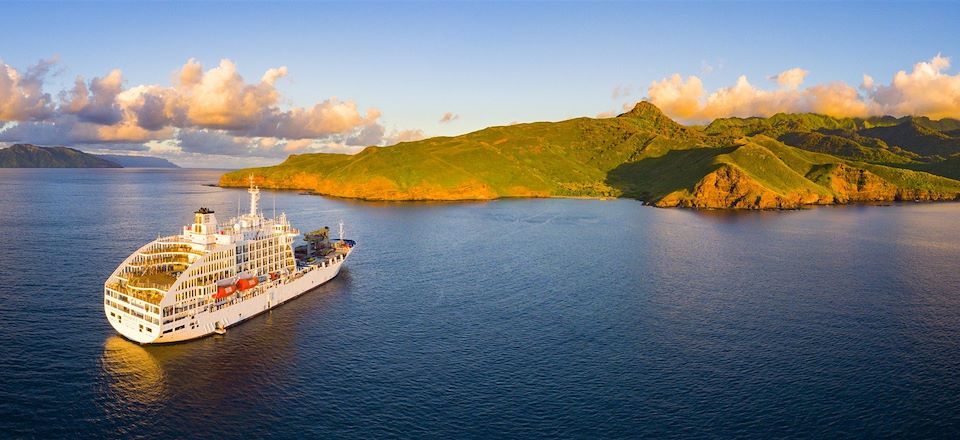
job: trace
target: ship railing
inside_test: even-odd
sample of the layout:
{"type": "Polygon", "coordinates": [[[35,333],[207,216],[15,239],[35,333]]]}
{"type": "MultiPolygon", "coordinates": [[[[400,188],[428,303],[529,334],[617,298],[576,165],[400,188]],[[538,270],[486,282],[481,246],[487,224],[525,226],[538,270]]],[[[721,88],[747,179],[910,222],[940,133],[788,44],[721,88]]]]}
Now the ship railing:
{"type": "MultiPolygon", "coordinates": [[[[157,257],[153,256],[141,259],[137,259],[127,264],[130,266],[143,267],[164,264],[190,264],[191,262],[189,256],[180,254],[182,255],[174,255],[157,257]]],[[[155,253],[150,255],[156,255],[155,253]]]]}
{"type": "Polygon", "coordinates": [[[183,245],[177,246],[163,246],[155,247],[142,251],[141,254],[147,255],[151,255],[171,253],[188,253],[200,256],[206,255],[206,252],[196,249],[191,246],[183,245]]]}
{"type": "Polygon", "coordinates": [[[157,318],[140,312],[132,309],[123,304],[116,303],[114,302],[110,302],[110,306],[117,312],[126,314],[130,317],[137,318],[144,321],[150,322],[157,325],[160,325],[160,320],[157,318]]]}
{"type": "Polygon", "coordinates": [[[175,236],[170,236],[158,238],[155,242],[162,243],[173,243],[190,244],[190,241],[186,238],[180,235],[173,235],[175,236]]]}
{"type": "Polygon", "coordinates": [[[163,292],[167,291],[165,289],[160,292],[148,290],[140,290],[139,288],[118,282],[108,283],[106,287],[118,293],[158,306],[163,298],[163,292]]]}
{"type": "Polygon", "coordinates": [[[162,292],[166,292],[172,285],[172,283],[159,283],[146,281],[134,280],[130,280],[127,285],[129,288],[143,290],[156,290],[162,292]]]}

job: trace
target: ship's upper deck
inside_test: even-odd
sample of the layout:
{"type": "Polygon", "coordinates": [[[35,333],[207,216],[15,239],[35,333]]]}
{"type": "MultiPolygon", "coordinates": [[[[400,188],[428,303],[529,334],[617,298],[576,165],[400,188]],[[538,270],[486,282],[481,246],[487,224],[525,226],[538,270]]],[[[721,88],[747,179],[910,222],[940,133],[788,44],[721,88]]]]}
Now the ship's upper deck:
{"type": "Polygon", "coordinates": [[[251,195],[250,211],[224,222],[218,222],[213,210],[203,207],[194,213],[194,222],[183,227],[180,234],[159,238],[142,247],[128,258],[107,281],[106,287],[117,292],[154,305],[159,305],[170,291],[179,285],[181,289],[204,289],[223,278],[235,275],[244,270],[259,272],[277,270],[288,266],[294,269],[292,246],[293,238],[300,232],[291,226],[285,214],[272,218],[266,218],[256,209],[260,191],[252,184],[249,191],[251,195]]]}

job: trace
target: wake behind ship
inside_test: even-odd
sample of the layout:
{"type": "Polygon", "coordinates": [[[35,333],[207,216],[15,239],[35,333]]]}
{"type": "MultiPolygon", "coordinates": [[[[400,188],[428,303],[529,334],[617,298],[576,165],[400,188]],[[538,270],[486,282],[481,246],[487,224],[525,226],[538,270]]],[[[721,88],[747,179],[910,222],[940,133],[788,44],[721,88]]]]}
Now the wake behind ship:
{"type": "Polygon", "coordinates": [[[226,328],[279,305],[334,278],[352,251],[355,241],[343,239],[342,223],[339,240],[330,240],[328,227],[306,234],[307,244],[294,247],[294,241],[300,232],[291,226],[284,213],[275,218],[266,218],[258,211],[259,191],[251,179],[249,212],[219,224],[213,211],[202,207],[196,212],[193,225],[184,226],[180,234],[160,238],[145,245],[128,257],[104,283],[104,308],[107,319],[120,334],[141,344],[176,342],[224,332],[226,328]]]}

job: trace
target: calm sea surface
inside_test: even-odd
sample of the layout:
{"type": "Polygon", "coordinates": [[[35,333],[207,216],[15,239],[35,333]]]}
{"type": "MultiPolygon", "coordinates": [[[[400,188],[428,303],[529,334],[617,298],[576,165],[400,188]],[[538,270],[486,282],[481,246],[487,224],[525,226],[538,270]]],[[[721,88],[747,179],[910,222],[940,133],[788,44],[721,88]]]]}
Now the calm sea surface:
{"type": "Polygon", "coordinates": [[[339,279],[220,335],[184,344],[141,347],[116,335],[102,314],[102,282],[127,255],[156,236],[175,233],[201,205],[213,208],[223,218],[234,214],[241,190],[213,188],[217,170],[0,170],[0,437],[152,437],[163,438],[354,437],[461,438],[484,437],[821,437],[955,437],[960,427],[960,204],[908,204],[892,207],[830,207],[790,212],[727,213],[656,209],[628,200],[509,200],[480,203],[368,203],[266,191],[261,204],[265,212],[285,211],[303,231],[344,220],[348,236],[360,243],[339,279]]]}

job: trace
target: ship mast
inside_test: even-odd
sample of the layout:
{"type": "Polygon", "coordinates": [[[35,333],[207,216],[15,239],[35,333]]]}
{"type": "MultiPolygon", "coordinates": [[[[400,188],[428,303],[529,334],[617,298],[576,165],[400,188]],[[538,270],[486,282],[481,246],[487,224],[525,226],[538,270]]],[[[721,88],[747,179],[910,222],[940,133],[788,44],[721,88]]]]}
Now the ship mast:
{"type": "Polygon", "coordinates": [[[254,183],[254,176],[251,174],[249,177],[250,184],[250,188],[248,190],[251,196],[250,201],[250,210],[249,215],[252,217],[256,217],[257,215],[258,202],[260,197],[260,192],[258,188],[254,183]]]}

